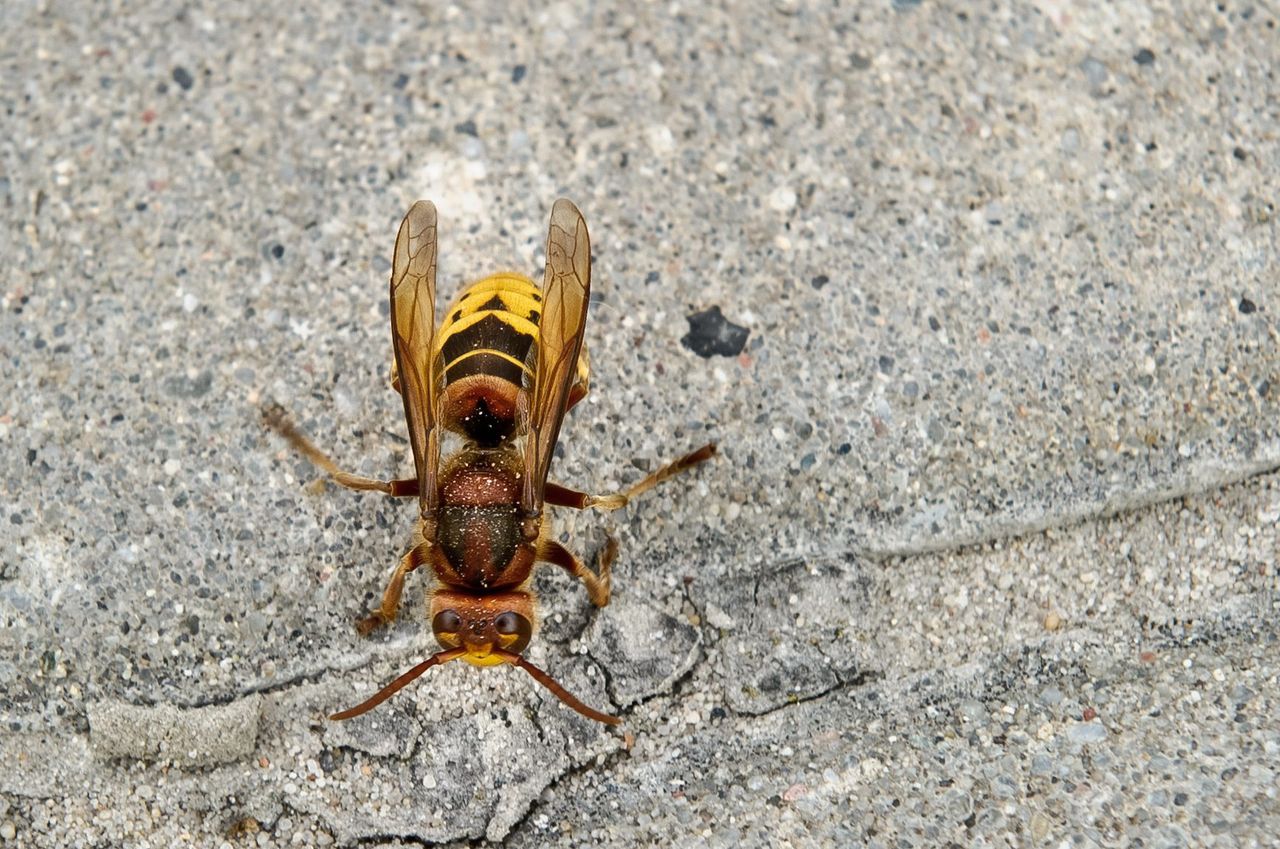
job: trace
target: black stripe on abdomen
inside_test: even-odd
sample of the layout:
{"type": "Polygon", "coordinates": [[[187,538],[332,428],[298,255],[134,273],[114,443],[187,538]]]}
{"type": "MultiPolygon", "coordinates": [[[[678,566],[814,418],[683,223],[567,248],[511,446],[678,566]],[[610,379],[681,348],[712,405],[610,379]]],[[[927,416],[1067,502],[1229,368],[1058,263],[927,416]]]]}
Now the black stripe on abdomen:
{"type": "Polygon", "coordinates": [[[522,369],[516,363],[525,363],[534,340],[533,336],[520,330],[492,313],[462,330],[449,331],[440,348],[446,371],[446,383],[473,374],[489,374],[509,380],[519,386],[523,381],[522,369]],[[507,355],[513,362],[495,354],[485,353],[490,351],[507,355]]]}
{"type": "Polygon", "coordinates": [[[510,382],[519,387],[523,385],[523,368],[496,354],[490,353],[486,350],[455,361],[446,367],[445,383],[449,384],[466,377],[481,374],[494,376],[510,382]]]}

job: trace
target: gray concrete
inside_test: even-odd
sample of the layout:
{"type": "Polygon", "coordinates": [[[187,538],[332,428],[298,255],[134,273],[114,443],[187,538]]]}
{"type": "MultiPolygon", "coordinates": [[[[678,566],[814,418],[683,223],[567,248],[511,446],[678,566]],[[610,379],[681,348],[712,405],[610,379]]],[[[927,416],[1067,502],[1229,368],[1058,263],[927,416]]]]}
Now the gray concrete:
{"type": "Polygon", "coordinates": [[[0,15],[0,662],[0,842],[22,846],[413,845],[482,839],[532,845],[1266,845],[1280,832],[1280,587],[1280,369],[1276,9],[1258,6],[840,4],[549,6],[533,14],[432,4],[166,4],[115,10],[72,0],[5,4],[0,15]],[[412,506],[330,488],[259,425],[258,404],[277,398],[321,445],[363,475],[409,473],[399,399],[387,389],[386,274],[398,217],[420,196],[441,210],[441,289],[498,268],[537,269],[550,203],[560,195],[582,206],[594,236],[593,392],[567,422],[556,477],[600,492],[625,485],[673,455],[715,438],[720,458],[615,516],[556,514],[564,539],[591,555],[610,531],[622,541],[614,605],[598,615],[563,575],[539,574],[544,626],[530,656],[591,704],[622,712],[627,736],[578,718],[517,670],[436,669],[375,713],[343,725],[327,721],[431,650],[415,575],[405,618],[369,641],[353,633],[410,537],[412,506]]]}

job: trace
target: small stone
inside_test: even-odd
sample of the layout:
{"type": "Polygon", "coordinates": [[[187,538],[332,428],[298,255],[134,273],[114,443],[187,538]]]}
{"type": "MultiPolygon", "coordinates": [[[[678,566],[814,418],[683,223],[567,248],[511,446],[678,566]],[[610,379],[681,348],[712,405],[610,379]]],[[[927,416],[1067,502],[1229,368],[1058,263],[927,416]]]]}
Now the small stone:
{"type": "Polygon", "coordinates": [[[1095,721],[1081,722],[1070,726],[1066,731],[1066,737],[1071,742],[1079,745],[1097,743],[1107,739],[1107,730],[1103,724],[1095,721]]]}
{"type": "Polygon", "coordinates": [[[715,305],[704,311],[687,316],[690,328],[689,332],[680,341],[685,347],[704,358],[709,358],[715,355],[734,357],[741,353],[745,346],[750,332],[748,328],[734,324],[724,317],[719,306],[715,305]]]}
{"type": "Polygon", "coordinates": [[[675,138],[670,128],[664,125],[651,125],[645,132],[646,139],[652,151],[659,156],[669,155],[675,148],[675,138]]]}
{"type": "Polygon", "coordinates": [[[794,802],[799,799],[808,794],[808,787],[800,783],[796,783],[787,788],[781,796],[784,801],[789,803],[794,802]]]}
{"type": "Polygon", "coordinates": [[[1091,89],[1100,89],[1107,81],[1109,77],[1109,73],[1105,65],[1096,59],[1089,57],[1081,61],[1080,68],[1084,74],[1091,89]]]}
{"type": "Polygon", "coordinates": [[[787,212],[794,208],[797,201],[797,196],[795,192],[788,187],[783,186],[770,193],[768,201],[770,206],[774,211],[781,212],[787,212]]]}
{"type": "Polygon", "coordinates": [[[1043,689],[1038,696],[1038,701],[1042,704],[1048,706],[1056,705],[1062,702],[1064,697],[1063,693],[1058,688],[1050,686],[1043,689]]]}
{"type": "Polygon", "coordinates": [[[713,627],[723,630],[728,630],[734,627],[734,621],[728,613],[718,606],[713,603],[708,603],[705,612],[705,616],[707,623],[713,627]]]}

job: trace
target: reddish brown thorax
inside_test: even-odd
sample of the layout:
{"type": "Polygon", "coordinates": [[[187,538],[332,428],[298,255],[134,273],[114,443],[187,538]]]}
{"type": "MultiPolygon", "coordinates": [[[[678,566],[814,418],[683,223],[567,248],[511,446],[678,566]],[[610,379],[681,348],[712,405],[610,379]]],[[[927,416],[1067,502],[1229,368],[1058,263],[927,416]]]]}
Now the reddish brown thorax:
{"type": "Polygon", "coordinates": [[[454,458],[445,469],[440,484],[440,507],[437,514],[437,555],[433,564],[438,577],[446,584],[482,592],[516,587],[527,580],[535,560],[535,548],[523,536],[523,519],[519,506],[521,494],[519,456],[512,451],[472,449],[454,458]]]}

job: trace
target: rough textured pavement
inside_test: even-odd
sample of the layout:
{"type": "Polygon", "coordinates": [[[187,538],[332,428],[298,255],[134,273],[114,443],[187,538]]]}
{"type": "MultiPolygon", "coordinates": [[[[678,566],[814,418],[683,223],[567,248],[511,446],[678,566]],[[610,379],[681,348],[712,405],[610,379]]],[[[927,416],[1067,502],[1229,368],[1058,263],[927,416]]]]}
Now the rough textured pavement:
{"type": "Polygon", "coordinates": [[[117,9],[58,1],[7,3],[0,12],[0,622],[0,842],[21,846],[414,845],[488,840],[518,846],[1270,845],[1280,831],[1280,265],[1277,235],[1279,12],[1269,4],[846,4],[555,4],[535,13],[432,4],[165,4],[117,9]],[[594,238],[593,392],[567,421],[556,478],[600,492],[626,485],[672,456],[715,438],[721,457],[615,516],[556,514],[564,540],[591,555],[611,532],[622,541],[613,605],[598,614],[562,574],[540,574],[544,627],[530,655],[591,704],[622,712],[627,736],[575,716],[515,669],[438,668],[374,713],[344,725],[326,721],[432,650],[416,575],[396,626],[368,641],[353,633],[410,537],[412,506],[316,484],[316,471],[261,428],[257,407],[271,397],[351,470],[382,478],[411,468],[398,400],[389,390],[385,283],[396,224],[413,199],[431,197],[441,211],[441,290],[501,267],[538,269],[549,208],[559,195],[582,206],[594,238]]]}

